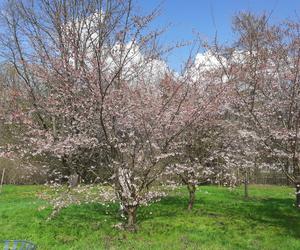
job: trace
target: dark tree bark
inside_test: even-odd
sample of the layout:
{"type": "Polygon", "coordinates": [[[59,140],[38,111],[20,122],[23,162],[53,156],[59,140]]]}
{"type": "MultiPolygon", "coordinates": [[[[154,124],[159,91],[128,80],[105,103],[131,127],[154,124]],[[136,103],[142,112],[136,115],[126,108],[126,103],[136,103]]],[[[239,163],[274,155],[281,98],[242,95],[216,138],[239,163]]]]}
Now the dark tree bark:
{"type": "Polygon", "coordinates": [[[296,205],[299,210],[300,208],[300,183],[299,181],[296,185],[296,205]]]}
{"type": "Polygon", "coordinates": [[[296,194],[296,199],[295,204],[296,208],[300,209],[300,177],[298,177],[295,182],[296,194]]]}

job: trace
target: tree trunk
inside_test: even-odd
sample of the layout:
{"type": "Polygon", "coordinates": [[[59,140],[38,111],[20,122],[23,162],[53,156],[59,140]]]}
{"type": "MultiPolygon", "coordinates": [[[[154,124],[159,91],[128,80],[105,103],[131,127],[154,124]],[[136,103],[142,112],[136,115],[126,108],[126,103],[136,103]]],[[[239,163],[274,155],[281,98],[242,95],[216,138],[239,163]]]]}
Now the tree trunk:
{"type": "Polygon", "coordinates": [[[300,209],[300,181],[298,178],[295,183],[296,191],[296,204],[295,204],[298,209],[300,209]]]}
{"type": "Polygon", "coordinates": [[[248,185],[248,181],[249,183],[248,178],[248,172],[246,169],[245,173],[244,182],[244,196],[247,200],[249,198],[248,185]]]}
{"type": "Polygon", "coordinates": [[[0,186],[0,192],[1,194],[2,190],[4,180],[5,170],[7,169],[4,168],[2,172],[2,174],[0,186]]]}
{"type": "Polygon", "coordinates": [[[195,184],[190,184],[188,185],[189,195],[189,199],[188,210],[192,210],[193,206],[194,206],[195,198],[195,194],[196,188],[195,184]]]}
{"type": "Polygon", "coordinates": [[[74,188],[78,186],[79,182],[79,175],[76,173],[72,174],[69,178],[69,188],[74,188]]]}
{"type": "Polygon", "coordinates": [[[137,230],[136,221],[137,221],[136,216],[137,210],[137,206],[130,206],[126,208],[127,218],[127,227],[126,225],[127,230],[134,232],[137,230]]]}

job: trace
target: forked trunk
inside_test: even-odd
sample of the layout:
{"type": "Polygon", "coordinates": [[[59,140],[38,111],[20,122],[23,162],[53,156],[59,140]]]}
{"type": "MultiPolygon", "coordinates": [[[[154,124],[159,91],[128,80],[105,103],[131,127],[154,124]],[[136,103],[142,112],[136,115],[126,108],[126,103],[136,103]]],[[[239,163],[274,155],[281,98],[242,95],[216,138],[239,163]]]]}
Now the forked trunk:
{"type": "Polygon", "coordinates": [[[188,210],[192,210],[193,206],[194,206],[195,198],[195,194],[196,188],[195,184],[190,184],[188,185],[189,195],[189,199],[188,210]]]}

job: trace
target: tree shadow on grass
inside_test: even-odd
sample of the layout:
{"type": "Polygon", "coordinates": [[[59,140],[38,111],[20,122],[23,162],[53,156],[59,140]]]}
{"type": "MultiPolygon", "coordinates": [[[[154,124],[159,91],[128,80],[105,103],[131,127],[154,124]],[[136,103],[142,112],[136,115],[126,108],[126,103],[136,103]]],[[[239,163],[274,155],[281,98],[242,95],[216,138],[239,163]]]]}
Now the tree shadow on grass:
{"type": "Polygon", "coordinates": [[[185,197],[173,196],[169,196],[163,198],[158,202],[151,204],[150,206],[142,207],[138,210],[138,219],[140,223],[144,222],[145,221],[160,217],[169,218],[180,216],[184,216],[188,211],[187,212],[188,199],[185,197]]]}
{"type": "MultiPolygon", "coordinates": [[[[255,197],[245,200],[242,195],[232,194],[226,199],[219,200],[217,199],[197,199],[194,210],[189,213],[189,216],[201,216],[214,218],[217,222],[219,217],[227,217],[230,223],[234,223],[234,220],[242,220],[255,227],[259,225],[272,226],[283,229],[288,234],[300,240],[300,211],[293,206],[293,199],[288,198],[284,199],[276,198],[257,198],[255,197]]],[[[187,211],[186,207],[188,201],[187,197],[174,196],[170,196],[163,199],[159,202],[148,207],[139,209],[139,216],[138,218],[140,223],[158,217],[162,217],[169,218],[179,216],[187,216],[187,211]]]]}
{"type": "Polygon", "coordinates": [[[293,199],[289,198],[280,198],[252,197],[246,200],[242,194],[232,193],[228,195],[228,199],[224,199],[219,202],[218,199],[210,199],[209,201],[205,200],[202,208],[202,212],[207,215],[214,214],[218,217],[218,215],[227,217],[228,218],[243,220],[248,222],[254,226],[258,224],[262,225],[279,227],[284,230],[287,234],[299,239],[300,237],[300,211],[295,208],[293,199]]]}
{"type": "Polygon", "coordinates": [[[232,208],[232,212],[228,209],[225,213],[231,216],[238,216],[241,218],[245,218],[249,220],[270,226],[274,226],[279,227],[283,229],[290,235],[296,238],[300,239],[300,211],[296,209],[293,205],[293,200],[291,199],[265,198],[264,199],[252,201],[244,202],[244,210],[242,207],[238,207],[232,208]]]}
{"type": "MultiPolygon", "coordinates": [[[[148,218],[154,217],[152,216],[148,216],[148,211],[150,215],[150,213],[154,213],[158,216],[166,216],[168,217],[176,215],[178,204],[176,204],[178,200],[173,198],[174,197],[167,197],[169,198],[164,198],[160,201],[152,204],[147,207],[141,207],[141,209],[140,209],[143,214],[144,211],[144,217],[140,219],[145,220],[148,218]],[[173,209],[170,208],[173,206],[173,209]],[[172,203],[173,201],[173,205],[172,203]]],[[[179,202],[181,201],[180,199],[179,202]]]]}
{"type": "MultiPolygon", "coordinates": [[[[261,225],[278,227],[284,230],[288,234],[298,239],[300,238],[300,212],[293,205],[293,199],[265,198],[257,198],[255,197],[245,200],[242,195],[234,193],[230,194],[225,198],[219,197],[214,198],[213,192],[209,198],[205,197],[200,198],[201,194],[199,194],[193,211],[187,212],[188,197],[184,196],[169,196],[162,199],[158,202],[145,207],[138,208],[138,224],[142,225],[146,221],[159,218],[168,219],[178,217],[185,218],[186,215],[198,217],[200,216],[213,218],[217,223],[220,217],[226,217],[232,224],[236,220],[242,220],[246,222],[251,226],[261,225]]],[[[77,206],[72,206],[63,210],[59,215],[60,219],[58,223],[67,221],[73,225],[81,222],[90,223],[100,222],[108,231],[111,230],[111,225],[120,222],[124,222],[119,211],[119,204],[113,203],[108,206],[99,204],[88,204],[77,206]],[[105,223],[103,222],[105,217],[105,223]]]]}
{"type": "MultiPolygon", "coordinates": [[[[121,213],[120,208],[118,203],[112,203],[103,205],[101,204],[93,203],[91,204],[73,205],[69,207],[62,209],[59,213],[53,220],[57,223],[63,223],[68,220],[70,223],[75,225],[83,221],[87,223],[92,223],[96,221],[103,221],[104,217],[107,222],[115,223],[123,222],[124,218],[121,217],[121,213]]],[[[137,214],[138,223],[140,224],[155,217],[163,217],[167,218],[179,216],[186,212],[187,199],[182,198],[174,196],[170,196],[164,198],[158,202],[151,204],[148,206],[142,206],[138,209],[137,214]]]]}

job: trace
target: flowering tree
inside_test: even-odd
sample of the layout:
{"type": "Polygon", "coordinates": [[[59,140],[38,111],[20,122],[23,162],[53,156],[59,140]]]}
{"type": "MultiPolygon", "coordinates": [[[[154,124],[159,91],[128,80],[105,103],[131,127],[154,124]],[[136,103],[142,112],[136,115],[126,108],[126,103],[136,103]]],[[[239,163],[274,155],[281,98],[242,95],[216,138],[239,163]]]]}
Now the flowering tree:
{"type": "Polygon", "coordinates": [[[94,171],[95,166],[110,169],[110,177],[116,176],[116,170],[108,166],[119,157],[119,145],[116,139],[123,133],[121,128],[116,129],[115,124],[121,117],[124,121],[126,116],[120,117],[120,111],[109,105],[117,105],[121,108],[127,94],[135,98],[134,86],[146,76],[151,84],[159,80],[158,68],[163,68],[158,59],[160,54],[155,44],[155,39],[160,31],[146,32],[147,26],[155,16],[156,12],[146,16],[135,15],[131,1],[92,1],[86,2],[58,1],[28,1],[8,2],[2,18],[6,25],[6,29],[1,36],[3,47],[2,53],[16,69],[23,82],[23,95],[27,97],[29,105],[19,106],[15,109],[14,123],[18,119],[25,131],[20,136],[23,146],[17,146],[22,149],[23,155],[33,155],[52,156],[61,160],[62,165],[69,169],[70,174],[78,171],[78,165],[88,162],[88,166],[82,166],[83,170],[94,171]]]}
{"type": "Polygon", "coordinates": [[[238,121],[233,121],[234,118],[232,117],[226,121],[227,124],[225,128],[225,132],[223,136],[222,141],[223,146],[220,150],[220,156],[222,154],[223,164],[229,168],[229,170],[233,171],[234,177],[234,185],[240,183],[244,183],[244,193],[245,199],[249,197],[248,187],[250,174],[257,170],[258,168],[262,169],[264,165],[260,161],[259,163],[260,158],[259,151],[260,143],[259,139],[256,134],[252,130],[245,127],[238,121]]]}
{"type": "Polygon", "coordinates": [[[213,54],[208,51],[202,54],[196,54],[194,60],[189,65],[183,75],[187,78],[189,83],[195,85],[203,95],[203,93],[210,98],[204,109],[202,107],[199,112],[197,121],[192,124],[180,136],[180,142],[177,146],[175,155],[167,169],[167,176],[186,185],[189,192],[189,200],[188,209],[192,210],[195,200],[195,193],[197,185],[205,183],[219,183],[221,182],[231,184],[235,178],[232,166],[225,165],[222,156],[222,149],[225,144],[221,141],[224,139],[225,125],[224,120],[228,109],[235,99],[230,85],[223,81],[223,73],[220,67],[217,59],[213,57],[213,54]]]}
{"type": "Polygon", "coordinates": [[[242,116],[256,141],[259,145],[259,155],[266,155],[262,158],[270,167],[275,167],[282,170],[296,187],[297,207],[299,207],[299,145],[299,136],[298,132],[299,126],[299,60],[300,56],[298,48],[299,40],[299,24],[294,22],[286,22],[279,26],[272,26],[268,24],[268,20],[267,15],[257,16],[247,13],[243,13],[235,18],[234,24],[235,30],[238,36],[237,41],[231,48],[221,48],[215,45],[215,52],[220,57],[221,55],[227,59],[225,64],[221,59],[219,61],[227,78],[229,83],[234,84],[239,102],[242,116]]]}
{"type": "Polygon", "coordinates": [[[219,135],[215,128],[209,127],[207,123],[201,130],[194,127],[192,131],[188,131],[185,134],[185,139],[182,140],[177,150],[177,153],[172,162],[167,168],[166,174],[175,180],[179,179],[179,184],[183,184],[187,186],[189,194],[188,211],[193,208],[195,201],[195,194],[197,186],[202,184],[209,183],[213,180],[217,181],[216,175],[218,171],[216,167],[218,165],[213,162],[216,157],[221,156],[216,154],[217,147],[219,142],[218,137],[219,135]]]}
{"type": "Polygon", "coordinates": [[[2,36],[2,43],[6,45],[3,52],[9,58],[23,80],[30,105],[17,108],[18,119],[26,129],[22,135],[24,154],[50,156],[60,159],[61,163],[69,169],[71,174],[78,171],[78,164],[85,171],[95,172],[95,166],[108,172],[106,182],[111,185],[127,216],[129,229],[136,229],[136,212],[139,206],[145,204],[162,194],[151,191],[151,186],[165,170],[170,157],[174,157],[182,134],[190,128],[194,123],[203,121],[215,110],[218,94],[222,89],[222,85],[212,87],[193,80],[187,75],[176,77],[166,69],[165,63],[161,60],[161,50],[157,45],[156,38],[161,31],[147,32],[148,23],[155,17],[156,11],[146,16],[135,15],[131,1],[104,1],[100,4],[96,1],[83,2],[63,1],[50,1],[30,2],[24,1],[8,3],[7,10],[3,15],[7,30],[2,36]]]}

